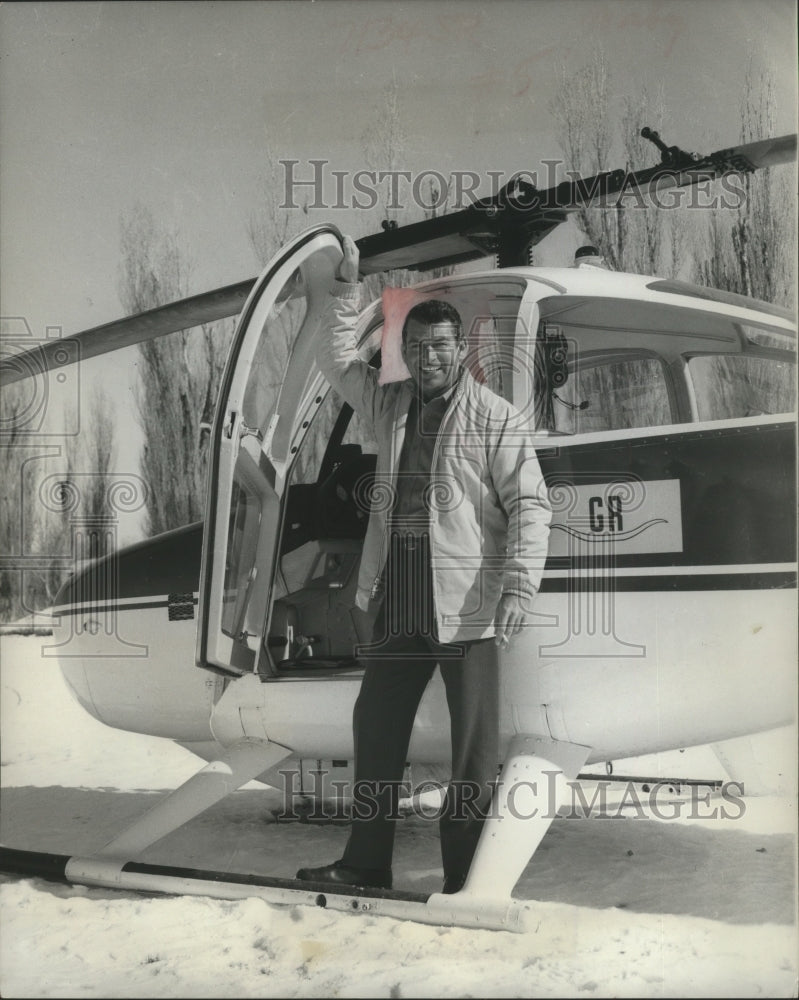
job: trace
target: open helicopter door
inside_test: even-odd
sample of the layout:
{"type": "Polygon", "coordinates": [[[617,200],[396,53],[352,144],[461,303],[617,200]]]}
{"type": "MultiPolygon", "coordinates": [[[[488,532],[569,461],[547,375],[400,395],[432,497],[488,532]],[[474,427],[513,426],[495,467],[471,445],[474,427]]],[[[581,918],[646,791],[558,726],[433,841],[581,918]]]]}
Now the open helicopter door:
{"type": "Polygon", "coordinates": [[[342,256],[339,232],[327,224],[303,232],[272,260],[254,286],[240,316],[222,382],[212,437],[208,500],[201,573],[197,665],[225,674],[238,676],[256,671],[269,611],[274,562],[279,545],[280,515],[287,475],[296,447],[292,442],[298,413],[321,403],[323,397],[307,398],[315,380],[314,349],[325,300],[342,256]]]}
{"type": "MultiPolygon", "coordinates": [[[[303,233],[272,261],[250,292],[239,321],[222,382],[213,431],[208,503],[201,575],[197,659],[200,666],[238,677],[215,704],[210,724],[219,749],[213,760],[90,856],[64,859],[63,876],[68,882],[130,888],[130,875],[149,891],[195,892],[184,877],[188,869],[151,865],[140,859],[145,849],[289,756],[292,749],[269,738],[235,696],[260,684],[254,675],[266,622],[286,477],[296,447],[293,442],[297,413],[322,402],[323,394],[312,396],[312,382],[322,385],[313,363],[314,343],[326,296],[342,254],[338,231],[326,225],[303,233]]],[[[239,895],[259,894],[251,876],[227,873],[207,874],[213,883],[218,877],[229,880],[239,895]]],[[[307,900],[289,880],[265,880],[271,898],[307,900]]]]}

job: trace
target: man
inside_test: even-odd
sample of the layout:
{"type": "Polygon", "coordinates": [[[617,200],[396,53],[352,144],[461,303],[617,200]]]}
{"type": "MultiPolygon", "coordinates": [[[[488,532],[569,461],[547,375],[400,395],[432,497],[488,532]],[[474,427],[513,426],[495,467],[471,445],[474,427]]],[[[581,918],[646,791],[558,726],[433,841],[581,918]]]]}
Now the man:
{"type": "Polygon", "coordinates": [[[498,765],[498,647],[507,644],[524,626],[546,557],[550,510],[535,453],[520,415],[506,402],[475,381],[463,365],[467,342],[457,310],[443,301],[423,301],[409,310],[402,332],[402,355],[412,378],[380,387],[377,372],[358,357],[354,332],[359,297],[357,248],[350,237],[343,237],[344,255],[324,324],[317,362],[330,382],[368,424],[379,447],[375,483],[390,486],[391,504],[373,504],[360,567],[357,604],[365,609],[371,600],[382,599],[354,713],[355,781],[352,830],[342,859],[326,866],[299,869],[299,880],[390,888],[397,798],[417,708],[436,665],[441,668],[451,717],[452,775],[440,821],[445,892],[457,892],[465,882],[491,796],[498,765]]]}

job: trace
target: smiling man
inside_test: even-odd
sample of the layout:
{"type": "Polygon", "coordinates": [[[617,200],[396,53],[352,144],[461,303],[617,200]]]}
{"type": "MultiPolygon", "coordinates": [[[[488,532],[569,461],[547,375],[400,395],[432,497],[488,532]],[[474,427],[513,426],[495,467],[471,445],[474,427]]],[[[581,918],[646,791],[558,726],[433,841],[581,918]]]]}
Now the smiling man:
{"type": "Polygon", "coordinates": [[[409,311],[404,324],[402,352],[410,373],[422,397],[426,401],[447,391],[455,385],[466,348],[466,342],[457,310],[447,303],[435,300],[430,300],[419,304],[409,311]]]}
{"type": "Polygon", "coordinates": [[[352,830],[343,857],[332,864],[298,871],[298,879],[390,888],[397,801],[415,715],[425,689],[437,666],[442,672],[451,719],[452,775],[440,820],[445,893],[457,892],[465,881],[490,802],[499,759],[498,653],[525,625],[546,558],[550,509],[528,428],[515,408],[474,380],[464,365],[467,341],[458,311],[440,299],[423,301],[407,312],[402,331],[402,353],[411,378],[380,386],[378,373],[359,357],[355,336],[359,297],[357,248],[351,238],[343,237],[344,253],[323,325],[317,363],[330,382],[366,422],[379,446],[375,482],[384,487],[392,502],[372,505],[359,574],[357,604],[365,610],[378,602],[373,641],[363,657],[365,672],[354,712],[355,779],[352,830]]]}

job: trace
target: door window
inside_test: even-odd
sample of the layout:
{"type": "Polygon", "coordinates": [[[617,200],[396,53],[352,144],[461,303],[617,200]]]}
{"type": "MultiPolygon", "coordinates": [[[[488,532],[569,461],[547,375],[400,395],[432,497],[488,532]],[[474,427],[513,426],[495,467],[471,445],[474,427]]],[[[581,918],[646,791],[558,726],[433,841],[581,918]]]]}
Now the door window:
{"type": "Polygon", "coordinates": [[[214,430],[211,492],[205,537],[197,659],[201,665],[235,674],[256,670],[267,625],[274,567],[281,528],[281,507],[286,488],[286,478],[300,443],[300,421],[310,422],[309,410],[315,412],[325,397],[314,362],[316,336],[327,296],[341,255],[339,235],[332,227],[317,227],[300,236],[269,265],[251,292],[240,319],[223,382],[214,430]]]}

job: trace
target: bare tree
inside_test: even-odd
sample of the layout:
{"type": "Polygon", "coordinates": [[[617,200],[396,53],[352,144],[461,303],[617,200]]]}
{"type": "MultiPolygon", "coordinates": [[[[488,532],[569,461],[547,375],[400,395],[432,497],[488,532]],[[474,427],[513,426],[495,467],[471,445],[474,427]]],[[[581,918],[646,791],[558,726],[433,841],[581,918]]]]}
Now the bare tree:
{"type": "Polygon", "coordinates": [[[384,172],[389,181],[386,191],[388,196],[381,201],[380,208],[387,225],[397,225],[401,215],[407,216],[407,206],[404,210],[399,202],[392,197],[391,178],[397,176],[399,171],[406,166],[407,146],[407,136],[403,119],[401,91],[396,76],[384,87],[375,104],[372,115],[362,133],[361,141],[366,167],[377,174],[384,172]]]}
{"type": "MultiPolygon", "coordinates": [[[[630,192],[612,208],[580,208],[576,214],[576,223],[616,270],[698,279],[703,283],[773,302],[793,303],[796,253],[795,167],[776,167],[742,177],[744,198],[735,207],[697,212],[684,207],[665,210],[630,192]]],[[[623,111],[617,120],[611,113],[611,80],[605,56],[597,49],[588,65],[569,77],[562,69],[557,93],[550,106],[560,130],[560,142],[570,168],[587,177],[621,164],[629,171],[652,163],[653,148],[639,136],[642,123],[664,132],[668,127],[661,97],[654,101],[646,91],[623,100],[623,111]]],[[[775,135],[776,105],[773,78],[764,61],[750,58],[741,103],[741,142],[750,142],[775,135]]]]}
{"type": "MultiPolygon", "coordinates": [[[[111,535],[106,529],[116,515],[110,507],[109,492],[115,453],[115,422],[110,401],[102,386],[94,385],[89,400],[88,412],[80,422],[80,432],[75,438],[65,438],[60,457],[56,460],[57,474],[48,478],[51,487],[44,492],[40,487],[34,519],[35,547],[39,552],[70,556],[75,560],[95,559],[108,555],[111,535]],[[76,550],[75,516],[81,521],[80,548],[76,550]]],[[[30,575],[45,606],[51,605],[66,574],[57,563],[30,575]]]]}
{"type": "MultiPolygon", "coordinates": [[[[102,386],[96,385],[93,390],[90,401],[88,427],[91,432],[87,438],[81,440],[81,447],[78,461],[81,469],[88,473],[82,493],[85,508],[90,515],[113,514],[107,509],[108,501],[108,486],[112,473],[115,451],[115,435],[116,427],[109,398],[102,386]]],[[[98,551],[96,555],[102,555],[106,553],[98,551]]]]}
{"type": "MultiPolygon", "coordinates": [[[[219,321],[140,344],[142,367],[136,397],[137,415],[146,436],[140,463],[142,474],[148,485],[146,533],[155,534],[202,519],[205,507],[208,433],[232,329],[231,321],[219,321]]],[[[157,223],[151,211],[139,203],[121,222],[121,253],[119,295],[126,313],[135,314],[187,296],[189,289],[190,267],[175,234],[157,223]]]]}
{"type": "MultiPolygon", "coordinates": [[[[425,178],[425,188],[419,194],[421,204],[402,204],[398,179],[401,171],[407,167],[407,139],[401,93],[398,80],[394,77],[383,89],[374,105],[372,114],[362,134],[363,155],[367,168],[379,176],[384,176],[386,181],[379,204],[382,226],[389,228],[415,221],[414,215],[428,220],[446,212],[451,186],[445,191],[432,175],[425,178]]],[[[364,282],[364,304],[378,298],[385,287],[406,287],[420,279],[419,273],[402,268],[367,276],[364,282]]],[[[449,265],[424,271],[424,277],[433,278],[451,274],[454,268],[449,265]]],[[[367,228],[373,231],[374,225],[370,222],[367,228]]]]}
{"type": "Polygon", "coordinates": [[[308,225],[308,193],[303,194],[295,207],[285,207],[285,167],[274,148],[270,134],[266,132],[259,187],[260,193],[258,208],[251,216],[247,224],[247,232],[252,248],[261,268],[279,251],[281,247],[308,225]]]}
{"type": "MultiPolygon", "coordinates": [[[[30,532],[28,542],[32,552],[44,554],[53,561],[25,573],[23,589],[25,609],[45,608],[51,605],[59,587],[68,573],[59,564],[58,556],[75,556],[72,547],[72,532],[70,516],[78,506],[82,506],[87,516],[97,498],[91,489],[85,498],[82,491],[85,483],[76,481],[76,474],[81,466],[81,435],[77,437],[66,437],[61,447],[61,453],[55,461],[32,462],[21,484],[23,493],[27,494],[32,505],[25,519],[30,532]],[[55,479],[44,476],[44,469],[51,470],[54,465],[57,470],[55,479]]],[[[98,502],[102,510],[103,497],[98,502]]]]}
{"type": "MultiPolygon", "coordinates": [[[[424,218],[432,218],[447,211],[452,184],[445,191],[433,176],[427,177],[417,205],[403,202],[408,192],[399,184],[399,175],[407,166],[407,133],[405,128],[401,89],[395,77],[379,93],[361,136],[363,165],[374,174],[377,203],[365,218],[362,233],[354,233],[355,237],[377,230],[377,218],[387,228],[424,218]]],[[[307,191],[301,195],[292,194],[293,207],[286,207],[285,158],[280,155],[267,132],[260,183],[261,195],[258,209],[249,220],[247,230],[252,248],[262,266],[307,225],[315,207],[309,203],[307,191]]],[[[364,280],[364,304],[377,298],[385,286],[404,287],[419,279],[419,274],[403,269],[369,276],[364,280]]],[[[442,267],[425,272],[425,277],[436,277],[452,273],[453,267],[442,267]]]]}
{"type": "MultiPolygon", "coordinates": [[[[9,487],[3,496],[0,523],[0,542],[4,554],[13,564],[0,572],[0,620],[13,620],[26,613],[51,607],[60,586],[73,567],[72,558],[106,556],[107,533],[96,533],[90,551],[73,552],[72,518],[77,510],[86,525],[107,516],[107,487],[113,460],[115,427],[109,401],[101,389],[95,389],[90,399],[88,418],[81,421],[79,435],[59,437],[57,453],[54,444],[42,451],[42,437],[33,445],[25,436],[26,413],[24,391],[13,385],[2,393],[2,433],[0,437],[0,475],[9,487]],[[26,565],[29,556],[37,556],[34,566],[26,565]]],[[[71,425],[74,421],[68,419],[61,424],[71,425]]]]}
{"type": "MultiPolygon", "coordinates": [[[[567,161],[567,169],[585,176],[606,171],[611,150],[611,140],[608,105],[609,99],[609,72],[606,59],[600,50],[595,50],[590,61],[575,74],[569,75],[565,66],[561,67],[555,95],[550,102],[550,110],[559,128],[559,143],[567,161]]],[[[592,243],[598,246],[614,267],[618,266],[615,226],[610,212],[602,210],[580,208],[576,214],[577,223],[592,243]]]]}
{"type": "MultiPolygon", "coordinates": [[[[736,206],[703,213],[702,256],[699,268],[700,279],[704,284],[792,307],[795,301],[797,232],[795,207],[796,169],[793,164],[763,169],[742,177],[743,197],[736,206]]],[[[747,143],[774,136],[776,131],[776,101],[773,77],[769,68],[752,56],[748,63],[741,106],[741,143],[747,143]]]]}
{"type": "MultiPolygon", "coordinates": [[[[0,475],[4,484],[4,489],[0,498],[0,544],[5,560],[9,561],[29,550],[29,540],[20,537],[23,521],[20,515],[21,510],[33,508],[29,489],[23,489],[22,467],[24,439],[21,432],[25,410],[25,402],[22,389],[16,385],[4,389],[0,397],[0,475]]],[[[0,570],[0,621],[14,620],[22,614],[24,605],[22,590],[22,571],[11,566],[0,570]]]]}
{"type": "MultiPolygon", "coordinates": [[[[568,75],[564,66],[561,70],[556,95],[549,104],[559,128],[559,141],[567,161],[567,169],[586,177],[620,167],[630,172],[652,164],[654,149],[639,133],[644,123],[662,131],[665,120],[662,97],[653,98],[645,88],[634,97],[623,98],[621,115],[614,116],[611,110],[611,75],[603,52],[596,49],[590,62],[575,74],[568,75]]],[[[687,225],[682,209],[665,211],[630,189],[622,194],[611,208],[579,208],[576,213],[576,222],[591,244],[596,245],[613,269],[636,273],[674,275],[685,265],[685,254],[679,252],[687,225]]]]}

